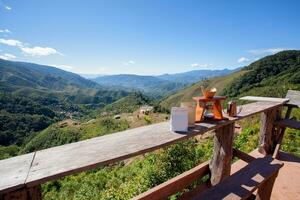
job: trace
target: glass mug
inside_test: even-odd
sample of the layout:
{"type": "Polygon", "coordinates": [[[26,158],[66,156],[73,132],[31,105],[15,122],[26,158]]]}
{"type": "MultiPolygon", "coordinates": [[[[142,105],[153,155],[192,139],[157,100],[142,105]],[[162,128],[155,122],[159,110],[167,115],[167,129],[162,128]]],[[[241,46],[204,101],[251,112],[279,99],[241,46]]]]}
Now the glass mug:
{"type": "Polygon", "coordinates": [[[188,112],[188,126],[190,127],[194,127],[195,125],[196,107],[196,103],[192,102],[181,102],[181,106],[179,107],[187,108],[188,112]]]}
{"type": "Polygon", "coordinates": [[[238,109],[237,104],[237,102],[236,101],[232,101],[228,102],[228,104],[227,109],[225,109],[222,111],[230,117],[235,117],[242,111],[242,107],[240,106],[238,110],[237,107],[238,109]]]}

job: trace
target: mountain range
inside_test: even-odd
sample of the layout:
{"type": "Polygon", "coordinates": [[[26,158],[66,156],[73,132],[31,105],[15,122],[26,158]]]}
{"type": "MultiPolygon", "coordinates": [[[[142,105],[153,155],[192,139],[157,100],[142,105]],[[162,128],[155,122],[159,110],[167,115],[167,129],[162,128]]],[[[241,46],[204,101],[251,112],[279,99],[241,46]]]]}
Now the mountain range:
{"type": "Polygon", "coordinates": [[[283,51],[273,55],[267,56],[252,63],[236,72],[223,76],[211,78],[206,80],[200,81],[161,100],[160,104],[164,109],[169,109],[173,106],[177,106],[184,101],[191,101],[192,97],[201,95],[201,91],[200,86],[203,86],[207,88],[217,87],[217,95],[225,95],[229,99],[237,99],[242,96],[252,95],[255,96],[284,97],[289,89],[296,90],[300,90],[300,50],[289,50],[287,51],[283,51]]]}
{"type": "Polygon", "coordinates": [[[109,75],[102,75],[96,78],[90,79],[104,86],[116,86],[120,87],[124,90],[135,90],[140,91],[148,95],[156,98],[160,98],[171,94],[185,87],[201,80],[213,77],[225,75],[233,72],[237,70],[223,69],[225,70],[195,70],[181,73],[171,74],[166,74],[155,76],[146,76],[129,74],[109,75]]]}

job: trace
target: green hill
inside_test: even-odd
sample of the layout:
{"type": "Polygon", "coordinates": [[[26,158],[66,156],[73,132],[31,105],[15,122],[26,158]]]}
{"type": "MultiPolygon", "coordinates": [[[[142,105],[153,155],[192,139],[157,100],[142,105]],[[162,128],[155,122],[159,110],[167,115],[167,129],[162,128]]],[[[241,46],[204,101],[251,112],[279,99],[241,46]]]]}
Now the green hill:
{"type": "Polygon", "coordinates": [[[229,75],[217,77],[198,82],[189,87],[186,88],[164,99],[160,102],[160,106],[164,108],[169,109],[173,106],[179,106],[181,101],[182,102],[189,101],[193,101],[192,97],[196,96],[200,96],[202,94],[201,91],[200,86],[203,86],[209,88],[216,87],[218,91],[217,90],[217,94],[223,93],[222,92],[226,86],[230,85],[231,83],[235,81],[241,76],[247,72],[248,71],[244,70],[242,71],[235,72],[229,75]]]}
{"type": "Polygon", "coordinates": [[[243,69],[248,71],[236,81],[227,86],[223,93],[230,97],[234,97],[246,95],[266,96],[281,97],[285,96],[288,89],[300,90],[300,51],[296,50],[292,50],[288,51],[283,51],[278,53],[274,55],[268,56],[257,61],[251,64],[243,69]]]}
{"type": "Polygon", "coordinates": [[[12,88],[21,87],[28,87],[37,89],[42,88],[52,89],[58,91],[68,90],[73,87],[88,88],[95,88],[99,86],[98,84],[92,81],[86,79],[76,74],[69,72],[50,66],[41,65],[30,63],[20,62],[16,62],[0,59],[0,84],[10,85],[12,88]]]}
{"type": "Polygon", "coordinates": [[[281,97],[285,96],[288,89],[300,90],[300,51],[294,50],[283,51],[273,55],[265,57],[245,67],[239,71],[231,74],[201,81],[174,94],[164,99],[160,103],[161,106],[168,109],[173,106],[178,106],[181,102],[188,101],[192,101],[192,97],[201,95],[201,91],[200,86],[202,85],[208,88],[216,87],[218,90],[217,94],[226,96],[230,98],[237,98],[241,96],[250,95],[260,96],[281,97]]]}
{"type": "Polygon", "coordinates": [[[94,82],[86,79],[76,74],[59,69],[54,67],[21,62],[13,62],[0,59],[0,146],[16,145],[20,146],[29,141],[38,132],[44,129],[53,123],[66,118],[80,118],[85,116],[94,110],[105,106],[129,94],[129,92],[123,91],[101,86],[94,82]]]}
{"type": "Polygon", "coordinates": [[[112,114],[129,113],[133,112],[138,109],[141,105],[149,104],[151,101],[149,98],[138,92],[131,94],[118,100],[113,103],[106,106],[102,109],[100,109],[100,112],[106,112],[112,114]]]}

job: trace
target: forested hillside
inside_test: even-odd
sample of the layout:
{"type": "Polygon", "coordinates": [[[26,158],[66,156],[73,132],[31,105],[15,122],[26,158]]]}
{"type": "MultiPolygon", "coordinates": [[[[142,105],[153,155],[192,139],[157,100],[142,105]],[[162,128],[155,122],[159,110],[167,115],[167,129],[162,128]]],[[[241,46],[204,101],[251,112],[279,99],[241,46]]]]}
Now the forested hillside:
{"type": "Polygon", "coordinates": [[[211,88],[215,87],[218,89],[217,94],[226,96],[230,99],[234,98],[236,99],[241,96],[249,95],[277,97],[284,97],[288,89],[300,90],[300,51],[293,50],[289,51],[278,52],[277,54],[265,57],[243,68],[239,71],[228,75],[214,78],[202,81],[199,82],[162,100],[160,104],[162,107],[169,108],[176,105],[183,101],[191,101],[193,96],[198,96],[202,94],[201,91],[200,86],[211,88]]]}
{"type": "Polygon", "coordinates": [[[16,62],[8,61],[0,59],[0,152],[1,155],[8,151],[10,155],[15,155],[18,150],[17,148],[29,142],[39,131],[43,130],[53,123],[67,118],[78,119],[88,116],[94,110],[102,107],[130,94],[125,91],[102,86],[92,81],[85,79],[78,75],[73,73],[64,71],[54,67],[34,64],[30,63],[16,62]]]}
{"type": "Polygon", "coordinates": [[[116,86],[121,87],[126,90],[132,91],[133,90],[142,92],[150,96],[157,98],[165,97],[189,85],[199,81],[207,78],[219,76],[229,74],[237,70],[222,69],[224,70],[194,70],[186,72],[179,73],[173,74],[166,74],[155,76],[147,76],[127,74],[113,75],[100,76],[96,78],[91,79],[102,85],[109,86],[116,86]]]}
{"type": "Polygon", "coordinates": [[[43,89],[45,88],[54,90],[59,91],[71,90],[73,85],[76,89],[76,87],[85,88],[95,88],[99,86],[98,84],[92,81],[86,79],[76,74],[59,69],[54,67],[30,63],[20,62],[16,62],[0,59],[0,85],[6,87],[2,87],[2,90],[9,89],[7,86],[11,86],[11,90],[17,87],[28,87],[38,89],[40,88],[43,89]]]}
{"type": "MultiPolygon", "coordinates": [[[[54,99],[37,95],[38,99],[21,98],[18,92],[8,94],[4,93],[1,97],[1,111],[4,129],[2,138],[15,136],[4,131],[12,129],[19,136],[6,141],[9,146],[0,146],[0,159],[55,146],[103,135],[151,123],[168,120],[168,114],[154,113],[149,116],[137,117],[137,110],[141,105],[154,103],[149,98],[140,93],[133,93],[89,113],[94,119],[85,118],[71,119],[60,121],[63,115],[52,107],[57,104],[62,110],[67,109],[74,110],[70,113],[82,112],[88,104],[72,104],[72,99],[63,98],[66,102],[51,93],[54,99]],[[16,120],[20,125],[11,122],[6,125],[7,113],[13,117],[20,117],[16,120]],[[21,117],[27,116],[32,120],[36,118],[39,123],[23,121],[21,117]],[[114,114],[121,114],[121,119],[113,119],[114,114]],[[37,126],[44,127],[42,131],[34,131],[37,126]],[[28,131],[24,130],[31,130],[31,134],[27,137],[28,131]],[[26,124],[26,129],[21,127],[26,124]],[[20,127],[14,129],[11,127],[20,127]]],[[[194,138],[184,142],[180,142],[167,148],[108,166],[70,176],[54,181],[42,185],[43,199],[116,199],[123,200],[129,199],[185,171],[210,158],[213,144],[211,135],[205,138],[194,138]]],[[[246,94],[261,94],[265,96],[263,91],[270,88],[283,87],[275,96],[282,96],[289,89],[299,89],[297,76],[299,67],[299,51],[286,51],[260,60],[235,73],[225,76],[204,80],[182,90],[162,100],[155,111],[162,111],[160,107],[167,108],[176,105],[183,101],[190,101],[193,96],[201,95],[200,85],[210,88],[216,87],[220,95],[226,94],[231,98],[237,98],[246,94]],[[272,68],[268,66],[277,66],[275,72],[269,73],[272,68]],[[253,79],[252,85],[247,86],[245,82],[253,79]],[[285,63],[283,67],[280,62],[285,63]],[[266,71],[270,75],[265,75],[266,71]]],[[[259,117],[253,117],[240,122],[243,129],[241,133],[236,136],[234,146],[247,153],[258,146],[259,117]]],[[[284,139],[283,150],[299,156],[300,132],[288,129],[284,139]]],[[[291,115],[300,120],[300,111],[295,110],[291,115]]],[[[93,88],[86,89],[82,92],[94,90],[93,88]]],[[[171,198],[175,200],[179,193],[171,198]]],[[[272,96],[271,92],[266,95],[272,96]]]]}
{"type": "Polygon", "coordinates": [[[153,97],[158,98],[162,97],[177,91],[181,89],[187,85],[186,83],[177,82],[161,79],[157,77],[153,76],[145,76],[135,75],[124,74],[120,75],[101,76],[94,79],[93,80],[98,83],[105,86],[116,86],[120,87],[125,90],[130,91],[138,91],[153,97]]]}
{"type": "Polygon", "coordinates": [[[224,94],[230,97],[234,97],[249,94],[249,95],[264,96],[269,96],[284,97],[288,89],[300,90],[300,51],[294,50],[289,51],[283,51],[271,56],[268,56],[257,61],[244,68],[243,70],[249,71],[246,73],[237,80],[225,88],[223,94],[224,94]]]}

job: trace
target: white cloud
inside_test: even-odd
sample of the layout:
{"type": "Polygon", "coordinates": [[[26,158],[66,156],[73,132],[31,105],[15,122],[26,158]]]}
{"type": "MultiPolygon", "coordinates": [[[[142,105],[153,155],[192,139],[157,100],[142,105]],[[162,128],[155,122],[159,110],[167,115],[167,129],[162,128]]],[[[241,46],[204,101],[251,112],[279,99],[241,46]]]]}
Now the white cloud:
{"type": "Polygon", "coordinates": [[[6,11],[7,10],[11,10],[12,8],[9,6],[5,6],[6,11]]]}
{"type": "Polygon", "coordinates": [[[196,68],[200,68],[204,69],[209,68],[213,66],[213,64],[206,64],[208,63],[204,64],[194,63],[190,65],[190,66],[194,68],[198,67],[196,68]]]}
{"type": "Polygon", "coordinates": [[[250,60],[248,58],[244,57],[240,57],[237,62],[239,63],[248,62],[250,60]]]}
{"type": "Polygon", "coordinates": [[[4,44],[5,45],[18,47],[22,52],[25,55],[35,57],[54,55],[55,54],[62,55],[60,52],[53,48],[49,47],[42,47],[36,46],[32,47],[28,47],[29,44],[13,39],[5,39],[1,38],[0,40],[0,44],[4,44]]]}
{"type": "Polygon", "coordinates": [[[27,47],[22,47],[20,48],[22,52],[26,55],[34,57],[47,56],[56,54],[63,55],[55,49],[50,47],[41,47],[37,46],[35,47],[31,47],[33,48],[27,47]]]}
{"type": "Polygon", "coordinates": [[[198,67],[200,65],[198,63],[195,63],[191,64],[191,67],[198,67]]]}
{"type": "Polygon", "coordinates": [[[13,46],[22,47],[23,45],[23,43],[17,40],[11,39],[2,39],[4,38],[0,39],[0,44],[5,44],[6,45],[13,46]]]}
{"type": "Polygon", "coordinates": [[[48,65],[51,66],[65,70],[72,70],[76,68],[74,66],[59,64],[52,64],[48,65]]]}
{"type": "Polygon", "coordinates": [[[0,29],[0,33],[11,33],[11,31],[7,29],[0,29]]]}
{"type": "Polygon", "coordinates": [[[0,58],[6,60],[11,60],[16,58],[16,56],[12,54],[5,53],[5,54],[0,55],[0,58]]]}
{"type": "Polygon", "coordinates": [[[123,65],[127,66],[132,65],[136,64],[134,63],[136,62],[132,60],[128,60],[130,61],[123,62],[123,65]]]}
{"type": "Polygon", "coordinates": [[[289,48],[269,48],[267,49],[258,49],[250,50],[246,51],[254,55],[259,55],[270,54],[274,54],[280,52],[280,51],[289,50],[289,48]]]}

